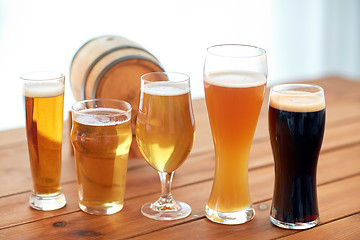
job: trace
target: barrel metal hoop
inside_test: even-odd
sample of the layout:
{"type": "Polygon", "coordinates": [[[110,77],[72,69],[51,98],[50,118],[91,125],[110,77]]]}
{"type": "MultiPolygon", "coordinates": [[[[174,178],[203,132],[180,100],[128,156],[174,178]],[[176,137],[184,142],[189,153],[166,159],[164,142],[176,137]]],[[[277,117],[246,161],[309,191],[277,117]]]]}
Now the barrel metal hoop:
{"type": "Polygon", "coordinates": [[[164,71],[163,67],[157,62],[154,61],[146,57],[133,55],[131,55],[121,58],[118,59],[112,62],[102,70],[98,76],[95,81],[93,90],[91,94],[91,98],[94,99],[96,98],[96,91],[100,82],[102,78],[109,69],[118,63],[124,61],[132,59],[141,59],[146,60],[153,63],[158,66],[164,71]]]}
{"type": "MultiPolygon", "coordinates": [[[[140,47],[136,47],[128,45],[125,45],[113,48],[112,48],[106,51],[97,57],[91,64],[85,73],[83,83],[81,89],[81,98],[84,99],[85,99],[85,89],[88,77],[93,67],[103,58],[107,55],[115,51],[125,49],[136,49],[141,50],[145,52],[150,54],[152,56],[157,60],[157,58],[149,52],[146,50],[140,47]]],[[[107,67],[102,71],[103,74],[104,70],[109,70],[109,67],[107,67]]],[[[99,76],[96,81],[97,82],[99,78],[99,76]]],[[[140,57],[134,57],[137,58],[142,58],[140,57]]],[[[113,63],[109,64],[112,66],[113,63]]],[[[96,86],[98,85],[95,82],[96,86]]],[[[125,58],[121,58],[119,59],[123,59],[125,58]]],[[[128,59],[127,57],[126,61],[128,59]]],[[[157,63],[158,65],[160,64],[158,63],[157,63]]]]}

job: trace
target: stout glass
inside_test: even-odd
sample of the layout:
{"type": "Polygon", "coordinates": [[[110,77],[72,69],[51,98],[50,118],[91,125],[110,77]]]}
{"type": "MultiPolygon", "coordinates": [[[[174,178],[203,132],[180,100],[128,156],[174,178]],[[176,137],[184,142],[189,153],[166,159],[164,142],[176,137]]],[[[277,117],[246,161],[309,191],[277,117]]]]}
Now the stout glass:
{"type": "Polygon", "coordinates": [[[73,123],[71,133],[71,140],[73,145],[76,163],[79,200],[79,207],[85,212],[98,215],[106,215],[115,213],[123,209],[128,156],[130,146],[132,141],[131,122],[131,107],[129,103],[120,100],[104,99],[95,99],[82,101],[74,104],[72,108],[72,115],[73,123]]]}
{"type": "Polygon", "coordinates": [[[256,47],[236,44],[230,44],[208,47],[204,67],[204,79],[205,97],[215,150],[215,173],[211,193],[205,209],[207,218],[215,222],[225,224],[240,224],[251,220],[254,216],[255,212],[252,206],[248,183],[248,161],[250,149],[264,96],[267,76],[267,62],[265,50],[256,47]]]}
{"type": "Polygon", "coordinates": [[[184,218],[191,213],[191,209],[188,204],[174,200],[171,195],[171,184],[174,172],[187,158],[192,148],[195,134],[195,124],[191,100],[190,89],[190,80],[188,76],[181,73],[156,72],[143,75],[141,78],[141,92],[138,116],[137,115],[136,136],[137,142],[140,150],[145,159],[151,167],[158,171],[160,177],[162,189],[160,198],[155,203],[148,203],[143,206],[141,210],[144,215],[150,218],[158,220],[172,220],[184,218]]]}
{"type": "Polygon", "coordinates": [[[20,77],[22,80],[25,100],[26,118],[26,129],[30,163],[33,182],[33,187],[29,202],[31,207],[38,210],[53,210],[61,208],[67,203],[64,195],[61,190],[60,182],[61,172],[61,159],[62,145],[63,123],[64,89],[64,74],[56,72],[33,72],[24,74],[20,77]]]}
{"type": "Polygon", "coordinates": [[[290,229],[306,229],[315,226],[319,221],[319,215],[317,199],[316,178],[317,164],[323,138],[325,125],[325,103],[323,90],[320,86],[301,84],[284,84],[275,86],[271,90],[269,104],[269,130],[275,165],[275,182],[272,206],[271,208],[270,219],[273,224],[279,227],[290,229]]]}

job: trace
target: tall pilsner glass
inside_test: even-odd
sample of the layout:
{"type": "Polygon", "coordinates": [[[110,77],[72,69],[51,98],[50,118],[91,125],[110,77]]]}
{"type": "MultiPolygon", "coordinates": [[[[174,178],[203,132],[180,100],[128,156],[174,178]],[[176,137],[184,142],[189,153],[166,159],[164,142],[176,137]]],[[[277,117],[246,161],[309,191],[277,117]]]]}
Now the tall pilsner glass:
{"type": "Polygon", "coordinates": [[[61,208],[67,203],[64,195],[61,190],[60,182],[61,172],[61,159],[62,145],[63,123],[64,89],[64,74],[56,72],[34,72],[25,74],[20,77],[22,79],[25,101],[27,138],[29,154],[33,183],[33,189],[30,198],[30,206],[35,209],[40,210],[53,210],[61,208]]]}
{"type": "Polygon", "coordinates": [[[160,177],[162,189],[160,198],[155,203],[148,203],[143,206],[141,210],[144,215],[150,218],[158,220],[172,220],[184,218],[191,213],[191,209],[188,204],[174,200],[171,195],[171,184],[174,172],[187,158],[192,148],[195,134],[195,124],[192,107],[190,92],[190,80],[187,75],[180,73],[159,72],[146,74],[141,77],[141,93],[139,109],[137,118],[136,135],[138,146],[145,159],[151,167],[158,171],[160,177]]]}
{"type": "Polygon", "coordinates": [[[240,224],[250,221],[255,215],[250,196],[248,182],[248,161],[250,149],[264,96],[267,78],[267,65],[266,52],[262,49],[251,46],[235,44],[217,45],[208,48],[204,68],[204,79],[205,97],[215,150],[215,173],[211,193],[205,209],[207,218],[214,222],[225,224],[240,224]]]}

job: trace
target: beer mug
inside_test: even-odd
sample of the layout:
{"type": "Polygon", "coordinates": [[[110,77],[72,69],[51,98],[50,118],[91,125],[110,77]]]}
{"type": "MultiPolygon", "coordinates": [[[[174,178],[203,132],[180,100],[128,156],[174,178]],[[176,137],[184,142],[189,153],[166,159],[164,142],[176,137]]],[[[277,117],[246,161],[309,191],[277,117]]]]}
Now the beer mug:
{"type": "Polygon", "coordinates": [[[123,209],[128,157],[130,146],[132,141],[131,122],[131,107],[129,103],[120,100],[104,99],[95,99],[77,102],[72,107],[72,121],[71,140],[74,150],[76,165],[78,188],[79,202],[79,206],[81,210],[87,213],[99,215],[104,215],[113,214],[123,209]]]}
{"type": "Polygon", "coordinates": [[[318,159],[323,139],[325,124],[325,103],[323,90],[320,86],[301,84],[283,84],[272,87],[269,99],[269,130],[271,143],[275,165],[275,182],[273,198],[270,216],[271,223],[279,227],[289,229],[305,229],[313,227],[319,222],[319,215],[317,198],[316,179],[316,175],[318,159]]]}
{"type": "Polygon", "coordinates": [[[205,97],[215,150],[215,173],[211,193],[205,209],[206,217],[212,221],[224,224],[239,224],[247,222],[254,218],[255,212],[252,205],[248,183],[248,160],[251,146],[264,96],[267,79],[267,63],[266,52],[262,49],[256,47],[236,44],[215,45],[207,49],[204,67],[204,79],[205,97]]]}
{"type": "Polygon", "coordinates": [[[33,183],[33,187],[30,199],[30,206],[35,209],[40,210],[53,210],[61,208],[66,205],[66,200],[64,195],[61,190],[60,182],[61,172],[61,163],[63,124],[64,88],[64,82],[65,78],[64,74],[56,72],[33,72],[21,75],[23,86],[25,102],[26,118],[26,129],[30,163],[33,183]]]}

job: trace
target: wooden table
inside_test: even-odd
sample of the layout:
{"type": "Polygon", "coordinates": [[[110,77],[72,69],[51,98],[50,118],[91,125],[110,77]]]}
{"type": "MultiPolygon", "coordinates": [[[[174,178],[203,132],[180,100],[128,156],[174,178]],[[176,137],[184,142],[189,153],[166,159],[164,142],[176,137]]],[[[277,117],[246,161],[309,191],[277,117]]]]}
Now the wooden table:
{"type": "Polygon", "coordinates": [[[324,88],[326,97],[327,113],[325,136],[318,166],[318,192],[320,215],[320,224],[313,229],[301,231],[279,229],[269,222],[269,210],[272,198],[274,177],[273,159],[269,142],[267,119],[267,96],[266,96],[253,143],[249,164],[249,179],[252,198],[256,212],[255,218],[250,222],[242,225],[228,226],[210,222],[204,215],[204,208],[211,189],[214,166],[214,152],[204,99],[194,100],[194,107],[197,131],[195,145],[189,158],[176,172],[173,184],[173,194],[175,199],[182,200],[190,204],[192,208],[192,214],[185,219],[174,221],[157,221],[146,218],[140,212],[141,204],[158,199],[160,192],[160,183],[157,173],[142,159],[129,159],[125,204],[124,209],[120,212],[110,216],[95,216],[84,213],[79,209],[73,156],[70,151],[67,128],[65,129],[63,161],[62,186],[68,203],[63,209],[46,212],[34,210],[29,207],[28,200],[32,184],[30,173],[26,140],[24,128],[0,132],[0,207],[0,239],[7,239],[166,239],[310,239],[360,239],[360,82],[353,82],[337,77],[328,77],[314,82],[324,88]]]}

